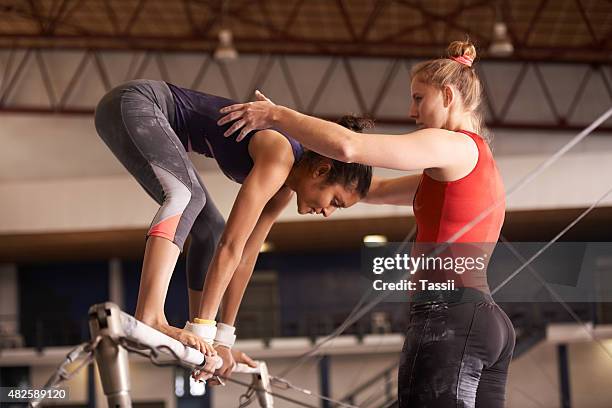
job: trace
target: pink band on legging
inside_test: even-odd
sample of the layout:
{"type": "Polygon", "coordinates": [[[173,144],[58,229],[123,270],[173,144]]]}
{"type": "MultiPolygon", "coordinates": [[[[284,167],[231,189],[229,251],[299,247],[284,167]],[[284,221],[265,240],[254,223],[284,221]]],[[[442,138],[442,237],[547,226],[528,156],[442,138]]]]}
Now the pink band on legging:
{"type": "Polygon", "coordinates": [[[169,240],[174,241],[176,231],[182,214],[177,214],[177,215],[166,218],[150,228],[147,235],[150,236],[157,236],[165,238],[169,240]]]}

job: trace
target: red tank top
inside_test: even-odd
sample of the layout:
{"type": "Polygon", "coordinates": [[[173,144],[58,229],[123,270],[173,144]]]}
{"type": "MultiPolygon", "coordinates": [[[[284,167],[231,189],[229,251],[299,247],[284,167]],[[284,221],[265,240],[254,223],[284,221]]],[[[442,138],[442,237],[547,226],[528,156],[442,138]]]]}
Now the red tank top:
{"type": "Polygon", "coordinates": [[[446,242],[465,226],[495,203],[500,202],[498,206],[484,218],[453,242],[460,243],[445,249],[439,256],[444,257],[449,256],[458,260],[467,256],[473,258],[483,256],[485,266],[481,269],[472,268],[467,272],[458,273],[458,269],[448,271],[437,268],[421,270],[415,274],[415,282],[424,279],[434,282],[445,282],[452,279],[456,288],[465,287],[475,288],[486,293],[490,292],[487,280],[486,271],[492,252],[499,237],[505,214],[505,193],[502,180],[488,145],[479,135],[465,131],[460,131],[474,140],[478,149],[478,159],[475,167],[469,174],[458,180],[449,182],[437,181],[423,172],[413,205],[418,230],[413,251],[427,253],[437,247],[427,243],[441,243],[446,242]]]}
{"type": "Polygon", "coordinates": [[[415,242],[426,242],[435,243],[448,241],[452,236],[498,200],[504,200],[493,211],[454,242],[488,243],[497,241],[504,221],[505,213],[505,193],[502,179],[500,175],[488,145],[479,135],[466,131],[460,131],[474,140],[478,149],[478,159],[475,168],[466,176],[456,181],[446,182],[435,180],[423,172],[417,192],[414,198],[413,206],[418,230],[415,242]]]}

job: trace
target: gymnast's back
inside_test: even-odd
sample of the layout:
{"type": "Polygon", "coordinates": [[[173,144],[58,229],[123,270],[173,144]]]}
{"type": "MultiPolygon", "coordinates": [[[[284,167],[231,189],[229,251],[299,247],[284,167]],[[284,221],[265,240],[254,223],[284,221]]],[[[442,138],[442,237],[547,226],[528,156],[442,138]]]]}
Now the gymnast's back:
{"type": "MultiPolygon", "coordinates": [[[[175,111],[172,126],[188,151],[193,151],[215,159],[224,173],[231,179],[241,183],[251,170],[253,163],[248,152],[248,146],[250,139],[255,132],[248,133],[243,143],[235,143],[235,135],[227,138],[222,134],[232,125],[218,126],[217,122],[221,116],[219,109],[237,103],[230,99],[193,90],[183,88],[167,83],[173,96],[175,111]]],[[[291,145],[295,159],[298,161],[303,152],[302,146],[297,141],[286,135],[282,135],[287,138],[291,145]]]]}

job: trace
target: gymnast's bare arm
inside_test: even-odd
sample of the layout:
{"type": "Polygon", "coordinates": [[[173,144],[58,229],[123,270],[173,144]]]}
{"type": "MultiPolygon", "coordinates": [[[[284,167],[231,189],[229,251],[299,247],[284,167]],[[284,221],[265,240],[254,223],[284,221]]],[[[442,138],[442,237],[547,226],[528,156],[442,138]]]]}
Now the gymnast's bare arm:
{"type": "Polygon", "coordinates": [[[265,206],[272,197],[282,188],[293,165],[294,157],[288,140],[277,132],[268,130],[259,132],[249,144],[249,152],[254,162],[254,166],[242,185],[235,201],[222,236],[206,276],[198,317],[202,319],[214,320],[224,293],[241,261],[246,244],[253,232],[265,206]],[[256,137],[260,134],[266,134],[266,137],[256,137]]]}
{"type": "Polygon", "coordinates": [[[222,301],[221,316],[221,322],[234,326],[238,310],[248,282],[251,276],[258,256],[261,248],[272,226],[285,207],[287,206],[294,194],[292,190],[284,185],[266,205],[256,225],[247,242],[240,262],[227,288],[222,301]]]}
{"type": "MultiPolygon", "coordinates": [[[[221,311],[221,322],[233,326],[235,325],[235,321],[242,299],[251,276],[262,245],[272,226],[282,211],[287,206],[293,195],[293,191],[284,185],[266,205],[258,221],[245,246],[242,257],[238,266],[232,277],[223,297],[221,311]]],[[[222,377],[228,377],[231,373],[239,361],[235,360],[234,351],[219,345],[216,349],[224,363],[218,372],[222,377]]]]}
{"type": "Polygon", "coordinates": [[[421,174],[417,174],[394,178],[387,178],[373,177],[369,191],[367,195],[362,201],[367,203],[374,204],[404,205],[411,206],[421,178],[421,174]]]}

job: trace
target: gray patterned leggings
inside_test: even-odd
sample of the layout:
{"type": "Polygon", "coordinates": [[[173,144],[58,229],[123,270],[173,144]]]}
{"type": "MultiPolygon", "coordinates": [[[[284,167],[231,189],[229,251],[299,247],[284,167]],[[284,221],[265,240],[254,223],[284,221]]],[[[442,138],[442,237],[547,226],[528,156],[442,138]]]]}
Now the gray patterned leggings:
{"type": "Polygon", "coordinates": [[[187,275],[189,288],[202,291],[205,274],[211,261],[225,224],[224,220],[216,207],[187,154],[183,144],[170,125],[174,120],[174,100],[169,88],[163,81],[138,80],[125,83],[113,89],[103,97],[96,108],[95,117],[96,130],[101,138],[128,171],[160,206],[149,228],[147,236],[159,236],[174,242],[182,251],[187,236],[191,235],[191,243],[187,256],[187,275]]]}

